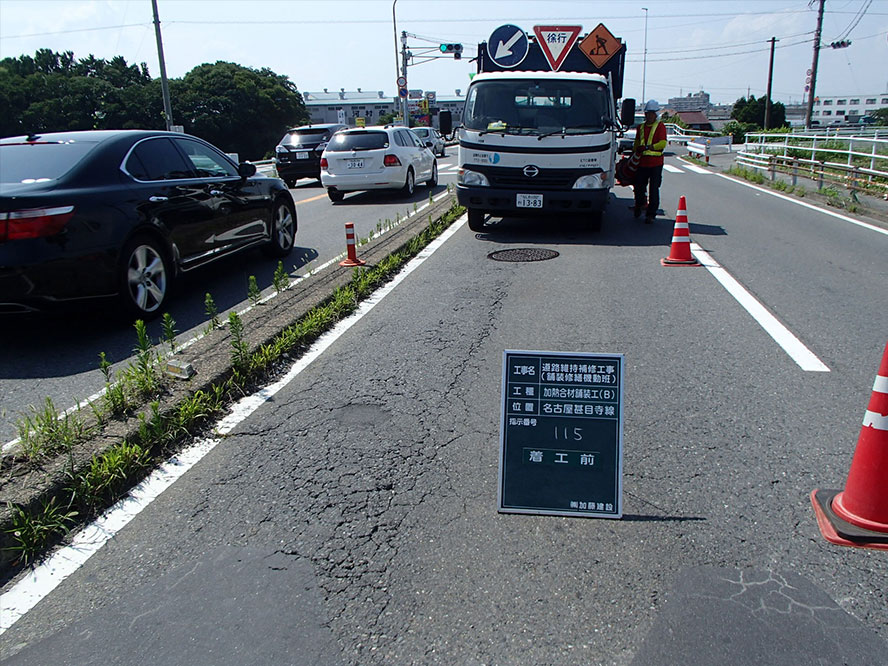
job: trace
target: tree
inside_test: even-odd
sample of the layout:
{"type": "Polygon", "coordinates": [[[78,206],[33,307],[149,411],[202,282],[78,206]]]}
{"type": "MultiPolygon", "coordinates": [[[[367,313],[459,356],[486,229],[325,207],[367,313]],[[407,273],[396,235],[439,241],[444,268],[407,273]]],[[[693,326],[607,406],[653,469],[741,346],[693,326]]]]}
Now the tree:
{"type": "Polygon", "coordinates": [[[257,70],[228,62],[219,61],[214,64],[203,64],[191,70],[175,86],[171,85],[171,97],[173,101],[173,116],[176,122],[184,125],[186,132],[196,135],[230,152],[237,152],[243,159],[259,159],[272,149],[287,129],[308,121],[308,115],[301,95],[288,77],[276,74],[267,68],[257,70]]]}
{"type": "MultiPolygon", "coordinates": [[[[743,124],[755,125],[759,128],[764,127],[764,122],[766,99],[765,95],[757,99],[752,95],[748,98],[741,98],[736,101],[732,109],[731,118],[743,124]]],[[[786,126],[785,105],[772,99],[769,122],[769,129],[777,128],[786,126]]]]}
{"type": "Polygon", "coordinates": [[[881,126],[888,125],[888,107],[884,107],[874,111],[869,114],[871,116],[876,119],[876,124],[881,126]]]}

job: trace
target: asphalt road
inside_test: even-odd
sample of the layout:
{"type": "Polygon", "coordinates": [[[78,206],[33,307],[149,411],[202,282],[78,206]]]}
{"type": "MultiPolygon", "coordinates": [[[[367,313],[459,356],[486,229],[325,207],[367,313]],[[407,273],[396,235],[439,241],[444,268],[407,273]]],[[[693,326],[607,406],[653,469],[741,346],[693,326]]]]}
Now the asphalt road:
{"type": "MultiPolygon", "coordinates": [[[[8,318],[0,328],[0,345],[4,350],[0,362],[0,441],[7,442],[17,436],[16,422],[33,406],[41,409],[48,396],[58,410],[65,410],[99,391],[105,383],[99,368],[99,353],[104,352],[117,368],[126,367],[136,343],[136,335],[131,325],[115,318],[113,308],[93,310],[58,316],[29,319],[8,318]]],[[[397,217],[404,218],[428,200],[429,189],[418,184],[414,197],[406,198],[396,193],[383,191],[349,194],[341,204],[332,205],[318,181],[303,178],[291,192],[297,205],[298,229],[294,251],[284,264],[292,277],[303,274],[345,252],[345,222],[354,222],[357,238],[365,238],[397,217]]],[[[206,326],[205,293],[211,293],[222,318],[231,310],[246,306],[248,278],[254,275],[262,292],[273,290],[272,278],[277,264],[257,250],[228,259],[186,276],[178,283],[169,311],[176,323],[180,341],[187,340],[206,326]]],[[[444,192],[448,183],[455,183],[456,150],[451,148],[446,158],[439,158],[439,184],[433,191],[435,195],[444,192]]],[[[162,329],[158,320],[149,324],[149,333],[155,341],[162,339],[162,329]]]]}
{"type": "Polygon", "coordinates": [[[564,220],[546,227],[516,219],[478,236],[464,226],[310,364],[238,425],[209,453],[2,636],[4,663],[587,664],[883,664],[888,644],[888,560],[882,552],[830,546],[819,534],[808,496],[812,489],[843,486],[888,331],[888,236],[672,161],[663,185],[663,218],[650,227],[630,218],[628,190],[617,190],[601,234],[592,235],[564,220]],[[625,354],[623,518],[614,520],[499,514],[497,504],[502,358],[505,348],[625,354]],[[665,267],[678,195],[686,195],[692,236],[829,368],[828,372],[805,372],[704,268],[665,267]],[[557,258],[533,263],[492,262],[488,252],[519,247],[557,250],[557,258]]]}

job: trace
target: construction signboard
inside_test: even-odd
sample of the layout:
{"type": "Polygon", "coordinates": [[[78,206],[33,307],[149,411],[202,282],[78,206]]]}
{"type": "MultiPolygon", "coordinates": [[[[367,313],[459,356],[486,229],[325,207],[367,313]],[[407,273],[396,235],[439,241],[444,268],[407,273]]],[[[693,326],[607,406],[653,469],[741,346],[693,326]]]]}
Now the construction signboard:
{"type": "Polygon", "coordinates": [[[622,516],[622,420],[623,354],[589,354],[506,350],[503,359],[503,389],[498,506],[499,512],[615,518],[622,516]]]}

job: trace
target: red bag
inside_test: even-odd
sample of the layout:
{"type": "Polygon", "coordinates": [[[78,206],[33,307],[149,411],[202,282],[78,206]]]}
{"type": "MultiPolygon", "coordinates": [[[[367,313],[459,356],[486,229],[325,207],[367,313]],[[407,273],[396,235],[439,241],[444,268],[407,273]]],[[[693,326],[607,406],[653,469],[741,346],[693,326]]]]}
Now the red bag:
{"type": "Polygon", "coordinates": [[[624,186],[632,186],[640,160],[640,155],[633,153],[631,155],[622,157],[615,167],[615,176],[617,184],[624,186]]]}

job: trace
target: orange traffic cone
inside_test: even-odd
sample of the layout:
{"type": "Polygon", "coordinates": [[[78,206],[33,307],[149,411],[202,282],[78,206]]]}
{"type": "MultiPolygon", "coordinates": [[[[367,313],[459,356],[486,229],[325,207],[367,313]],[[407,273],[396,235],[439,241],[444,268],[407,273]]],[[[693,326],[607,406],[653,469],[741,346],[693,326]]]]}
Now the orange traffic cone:
{"type": "Polygon", "coordinates": [[[844,491],[828,490],[813,490],[811,497],[820,531],[829,542],[841,545],[888,550],[888,452],[888,344],[886,344],[880,368],[874,384],[871,398],[867,409],[844,491]]]}
{"type": "Polygon", "coordinates": [[[360,266],[366,263],[364,260],[357,259],[356,255],[355,240],[354,224],[348,221],[345,225],[346,229],[347,251],[347,259],[340,262],[340,266],[351,267],[360,266]]]}
{"type": "Polygon", "coordinates": [[[661,264],[665,266],[672,265],[681,265],[700,266],[699,262],[692,255],[690,249],[690,242],[689,229],[685,196],[680,196],[674,229],[670,254],[667,258],[661,259],[661,264]]]}

